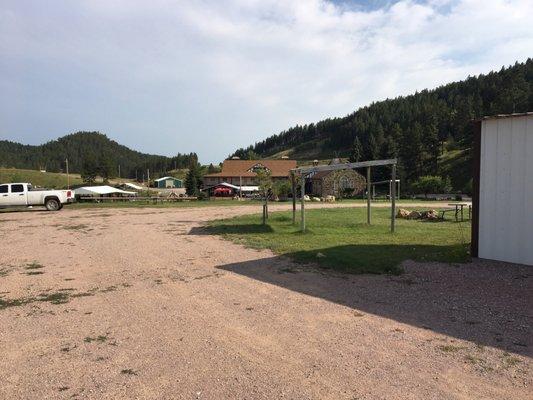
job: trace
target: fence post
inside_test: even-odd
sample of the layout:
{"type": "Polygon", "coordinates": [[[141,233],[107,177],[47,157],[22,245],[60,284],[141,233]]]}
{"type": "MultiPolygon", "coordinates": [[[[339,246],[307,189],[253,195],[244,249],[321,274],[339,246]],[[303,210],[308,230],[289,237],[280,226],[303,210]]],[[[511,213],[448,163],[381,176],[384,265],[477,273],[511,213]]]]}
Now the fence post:
{"type": "Polygon", "coordinates": [[[301,176],[301,232],[305,232],[306,227],[305,220],[305,199],[304,201],[305,193],[305,178],[303,174],[301,176]]]}
{"type": "Polygon", "coordinates": [[[392,171],[391,202],[391,233],[395,233],[395,220],[396,214],[395,210],[396,196],[396,164],[392,164],[392,171]]]}
{"type": "Polygon", "coordinates": [[[292,193],[292,222],[294,226],[296,223],[296,194],[297,196],[296,189],[296,182],[295,175],[292,171],[291,175],[292,193]]]}
{"type": "Polygon", "coordinates": [[[371,167],[367,167],[367,224],[370,225],[371,223],[371,167]]]}

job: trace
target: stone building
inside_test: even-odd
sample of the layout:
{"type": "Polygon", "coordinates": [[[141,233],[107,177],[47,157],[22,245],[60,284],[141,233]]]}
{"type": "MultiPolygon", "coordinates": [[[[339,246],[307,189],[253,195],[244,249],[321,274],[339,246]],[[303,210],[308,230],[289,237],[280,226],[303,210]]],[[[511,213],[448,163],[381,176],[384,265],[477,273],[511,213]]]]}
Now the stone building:
{"type": "Polygon", "coordinates": [[[306,180],[306,192],[314,196],[321,197],[332,195],[336,197],[353,196],[363,193],[366,187],[366,179],[359,173],[354,170],[341,170],[337,171],[329,171],[317,172],[310,176],[306,180]]]}

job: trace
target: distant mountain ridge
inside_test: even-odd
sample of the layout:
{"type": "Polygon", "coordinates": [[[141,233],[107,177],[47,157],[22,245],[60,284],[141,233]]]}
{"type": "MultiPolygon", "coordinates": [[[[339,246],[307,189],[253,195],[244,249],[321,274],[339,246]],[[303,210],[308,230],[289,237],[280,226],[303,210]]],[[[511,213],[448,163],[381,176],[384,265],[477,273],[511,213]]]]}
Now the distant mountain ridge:
{"type": "Polygon", "coordinates": [[[65,158],[69,160],[69,171],[77,173],[81,172],[84,161],[90,159],[98,163],[111,163],[111,167],[117,177],[120,168],[121,177],[135,178],[137,173],[139,177],[149,168],[153,176],[172,169],[187,168],[191,161],[197,160],[196,153],[183,154],[179,153],[173,157],[147,154],[133,150],[110,139],[104,134],[97,132],[76,132],[38,146],[26,145],[6,140],[0,141],[0,167],[9,167],[27,169],[36,169],[43,168],[51,172],[65,171],[65,158]]]}
{"type": "Polygon", "coordinates": [[[533,60],[529,57],[527,61],[484,75],[469,77],[463,81],[447,84],[432,90],[424,90],[411,95],[372,103],[344,117],[327,119],[319,122],[290,128],[246,148],[238,149],[232,156],[243,158],[277,158],[284,156],[301,160],[324,159],[335,157],[348,157],[365,160],[396,157],[400,160],[400,177],[408,184],[423,175],[435,175],[450,176],[455,189],[461,191],[470,178],[470,149],[472,141],[472,120],[482,116],[518,112],[533,111],[533,60]]]}

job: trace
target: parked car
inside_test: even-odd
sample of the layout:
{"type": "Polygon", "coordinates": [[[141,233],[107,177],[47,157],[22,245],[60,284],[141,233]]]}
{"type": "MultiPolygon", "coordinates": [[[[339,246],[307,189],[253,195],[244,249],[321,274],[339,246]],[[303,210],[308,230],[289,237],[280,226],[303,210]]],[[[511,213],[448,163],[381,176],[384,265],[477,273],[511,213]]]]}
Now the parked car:
{"type": "Polygon", "coordinates": [[[0,184],[0,208],[11,207],[45,206],[48,211],[57,211],[61,209],[63,205],[74,201],[74,192],[71,190],[50,190],[33,188],[31,183],[11,183],[9,184],[0,184]]]}

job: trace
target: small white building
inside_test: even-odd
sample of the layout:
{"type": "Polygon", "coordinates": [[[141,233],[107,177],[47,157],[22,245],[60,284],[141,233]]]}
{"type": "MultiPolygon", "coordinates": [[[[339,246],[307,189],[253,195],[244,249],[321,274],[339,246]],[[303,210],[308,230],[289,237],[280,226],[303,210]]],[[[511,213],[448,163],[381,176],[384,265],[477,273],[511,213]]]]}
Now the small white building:
{"type": "Polygon", "coordinates": [[[474,154],[472,241],[472,256],[483,258],[529,265],[533,265],[533,112],[487,117],[477,122],[474,134],[474,154]]]}

